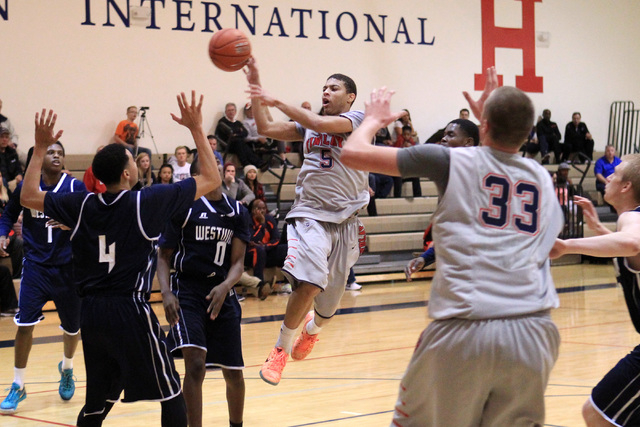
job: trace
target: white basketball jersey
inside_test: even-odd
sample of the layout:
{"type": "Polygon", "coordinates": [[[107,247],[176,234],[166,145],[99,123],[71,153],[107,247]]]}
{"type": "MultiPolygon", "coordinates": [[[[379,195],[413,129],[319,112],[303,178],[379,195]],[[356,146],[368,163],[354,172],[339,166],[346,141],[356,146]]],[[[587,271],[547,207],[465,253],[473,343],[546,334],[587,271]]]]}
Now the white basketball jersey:
{"type": "Polygon", "coordinates": [[[437,266],[429,303],[429,316],[436,319],[453,318],[483,319],[520,315],[557,307],[559,303],[550,272],[549,253],[563,225],[563,214],[557,200],[549,173],[540,165],[517,154],[509,154],[486,147],[450,149],[450,167],[448,185],[433,217],[433,233],[437,256],[437,266]]]}
{"type": "MultiPolygon", "coordinates": [[[[358,171],[347,167],[341,163],[340,158],[343,146],[349,134],[333,134],[319,133],[309,129],[305,129],[296,123],[299,132],[304,135],[303,149],[305,158],[297,179],[294,204],[286,218],[309,218],[324,222],[341,223],[368,204],[369,200],[368,183],[368,172],[358,171]]],[[[350,120],[354,130],[359,126],[365,114],[361,111],[350,111],[339,115],[350,120]]]]}

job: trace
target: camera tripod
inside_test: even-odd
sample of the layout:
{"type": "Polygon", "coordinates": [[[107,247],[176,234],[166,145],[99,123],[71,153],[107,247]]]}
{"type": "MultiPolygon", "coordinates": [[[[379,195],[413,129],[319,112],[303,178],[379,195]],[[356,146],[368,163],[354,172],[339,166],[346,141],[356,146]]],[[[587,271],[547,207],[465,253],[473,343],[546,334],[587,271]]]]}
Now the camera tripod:
{"type": "Polygon", "coordinates": [[[135,155],[137,156],[138,152],[139,139],[145,137],[145,127],[148,131],[150,136],[153,143],[156,154],[159,154],[152,131],[147,118],[146,113],[149,107],[140,107],[140,114],[139,131],[137,137],[138,143],[136,146],[136,151],[135,155]]]}

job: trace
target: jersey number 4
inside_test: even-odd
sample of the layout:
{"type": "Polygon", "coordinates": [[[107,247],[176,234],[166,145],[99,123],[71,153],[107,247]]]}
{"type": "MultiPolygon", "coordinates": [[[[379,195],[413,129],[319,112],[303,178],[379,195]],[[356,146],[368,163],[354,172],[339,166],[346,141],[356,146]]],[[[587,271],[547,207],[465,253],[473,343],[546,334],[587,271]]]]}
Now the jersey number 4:
{"type": "Polygon", "coordinates": [[[99,235],[99,263],[108,263],[109,266],[108,271],[109,274],[115,265],[115,242],[107,247],[106,240],[106,235],[99,235]]]}
{"type": "Polygon", "coordinates": [[[539,224],[539,189],[534,183],[520,181],[513,185],[507,177],[493,174],[488,174],[483,181],[483,188],[489,192],[489,207],[480,209],[480,218],[485,226],[502,229],[511,223],[518,231],[528,234],[537,234],[539,224]],[[512,203],[519,203],[521,214],[511,214],[512,203]]]}

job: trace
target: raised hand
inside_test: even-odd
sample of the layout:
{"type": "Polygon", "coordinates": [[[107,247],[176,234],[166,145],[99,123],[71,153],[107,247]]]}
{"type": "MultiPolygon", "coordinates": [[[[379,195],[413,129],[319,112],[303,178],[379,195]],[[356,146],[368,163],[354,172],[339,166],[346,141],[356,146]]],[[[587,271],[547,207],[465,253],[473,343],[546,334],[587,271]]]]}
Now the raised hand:
{"type": "Polygon", "coordinates": [[[578,196],[574,196],[574,203],[581,207],[583,211],[583,217],[588,227],[592,230],[596,231],[600,228],[601,224],[598,214],[593,204],[589,199],[582,197],[578,196]]]}
{"type": "Polygon", "coordinates": [[[472,112],[478,121],[482,121],[482,116],[484,108],[484,104],[491,93],[494,90],[498,87],[498,78],[497,73],[494,66],[486,69],[485,87],[479,99],[476,101],[473,100],[468,92],[464,91],[463,94],[469,105],[472,112]]]}
{"type": "Polygon", "coordinates": [[[46,109],[42,109],[41,115],[38,113],[35,114],[35,140],[36,146],[38,146],[46,148],[57,142],[64,132],[61,130],[54,134],[54,128],[57,118],[57,114],[54,114],[53,110],[49,110],[47,115],[46,109]]]}
{"type": "Polygon", "coordinates": [[[407,111],[391,112],[390,105],[390,101],[395,91],[382,87],[382,88],[373,90],[369,101],[365,101],[365,119],[374,120],[379,124],[378,128],[385,127],[407,114],[407,111]]]}
{"type": "Polygon", "coordinates": [[[197,104],[195,91],[191,91],[191,104],[188,103],[185,93],[183,92],[176,96],[180,110],[181,118],[172,113],[171,115],[174,121],[192,130],[202,127],[202,115],[201,110],[203,102],[203,95],[200,95],[199,101],[197,104]]]}
{"type": "Polygon", "coordinates": [[[254,57],[252,55],[247,62],[246,66],[242,69],[245,74],[249,84],[254,84],[259,86],[261,85],[260,80],[259,72],[257,67],[257,63],[254,57]]]}

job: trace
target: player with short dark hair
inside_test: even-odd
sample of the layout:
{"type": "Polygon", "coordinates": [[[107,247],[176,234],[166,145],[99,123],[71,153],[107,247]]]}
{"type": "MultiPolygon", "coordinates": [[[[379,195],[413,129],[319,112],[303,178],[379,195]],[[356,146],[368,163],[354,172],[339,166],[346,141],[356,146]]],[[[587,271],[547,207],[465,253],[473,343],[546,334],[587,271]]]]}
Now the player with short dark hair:
{"type": "MultiPolygon", "coordinates": [[[[161,288],[166,317],[171,327],[168,337],[169,350],[184,357],[185,364],[184,393],[186,402],[189,426],[198,427],[202,425],[202,387],[207,367],[221,367],[226,384],[230,427],[242,427],[245,391],[240,327],[241,309],[234,287],[244,271],[243,263],[247,244],[250,240],[248,211],[241,203],[225,195],[219,187],[194,202],[188,211],[173,218],[163,233],[159,243],[158,278],[161,288]],[[176,272],[169,276],[170,264],[176,272]]],[[[191,176],[199,175],[199,160],[191,163],[191,176]]]]}
{"type": "Polygon", "coordinates": [[[288,252],[282,271],[294,288],[289,300],[278,340],[260,371],[261,378],[269,384],[277,385],[290,354],[294,360],[304,359],[312,350],[322,328],[335,314],[345,289],[350,269],[359,257],[358,238],[361,224],[357,217],[358,211],[369,203],[368,174],[344,166],[340,159],[343,144],[349,134],[358,127],[363,116],[362,111],[350,111],[357,94],[353,80],[341,74],[334,74],[327,79],[322,90],[322,115],[317,114],[297,106],[287,104],[267,94],[261,86],[257,67],[253,58],[249,60],[247,75],[259,133],[278,140],[293,141],[304,138],[303,146],[305,158],[297,180],[295,202],[287,217],[288,252]],[[268,121],[262,105],[276,107],[294,121],[268,121]],[[298,327],[304,322],[302,332],[294,343],[298,327]],[[307,312],[313,303],[314,310],[307,312]]]}
{"type": "Polygon", "coordinates": [[[156,241],[171,216],[186,209],[197,199],[219,186],[221,181],[215,161],[202,128],[202,96],[197,103],[193,91],[190,104],[184,93],[178,96],[181,117],[171,115],[175,121],[188,128],[200,152],[201,175],[175,184],[149,187],[137,192],[129,191],[138,180],[137,167],[130,152],[122,146],[113,144],[97,153],[93,165],[95,176],[106,184],[107,192],[97,195],[90,193],[73,193],[62,195],[39,189],[36,172],[41,167],[45,149],[59,138],[63,131],[54,132],[56,117],[52,111],[36,114],[35,150],[25,178],[21,201],[24,206],[41,211],[71,228],[74,276],[83,301],[81,315],[87,384],[85,405],[78,416],[77,426],[100,426],[123,389],[125,402],[149,400],[162,402],[162,426],[187,426],[186,411],[179,379],[157,318],[148,303],[156,264],[156,241]],[[109,173],[101,166],[109,166],[120,175],[109,173]],[[128,161],[123,164],[124,155],[128,161]]]}
{"type": "Polygon", "coordinates": [[[429,144],[399,150],[369,145],[376,132],[403,114],[390,112],[391,91],[375,89],[366,107],[365,119],[349,138],[342,153],[342,162],[353,168],[396,176],[426,176],[435,181],[441,199],[433,216],[433,234],[438,253],[436,270],[429,301],[429,315],[433,320],[422,333],[401,384],[392,424],[404,427],[436,425],[544,425],[544,393],[551,370],[558,356],[560,338],[549,312],[560,305],[550,272],[549,253],[563,225],[563,216],[548,173],[541,165],[521,157],[518,151],[530,131],[534,117],[533,104],[527,95],[513,87],[498,87],[496,70],[491,67],[487,72],[485,90],[477,102],[464,93],[480,123],[481,147],[458,149],[429,144]]]}
{"type": "MultiPolygon", "coordinates": [[[[0,217],[0,248],[5,250],[9,243],[9,233],[21,214],[23,215],[24,261],[20,287],[19,304],[19,312],[14,316],[14,321],[18,327],[15,340],[14,380],[7,396],[0,406],[0,411],[4,413],[15,413],[19,403],[26,398],[25,377],[27,363],[32,346],[34,328],[44,317],[42,309],[47,301],[54,300],[63,332],[63,358],[58,367],[61,377],[59,393],[63,400],[70,400],[76,391],[73,376],[73,360],[79,337],[80,302],[72,276],[70,234],[69,229],[54,221],[39,210],[24,209],[19,200],[23,186],[19,184],[0,217]]],[[[43,190],[61,194],[87,191],[84,184],[63,172],[64,148],[60,142],[54,142],[46,148],[41,170],[39,184],[43,190]]]]}

